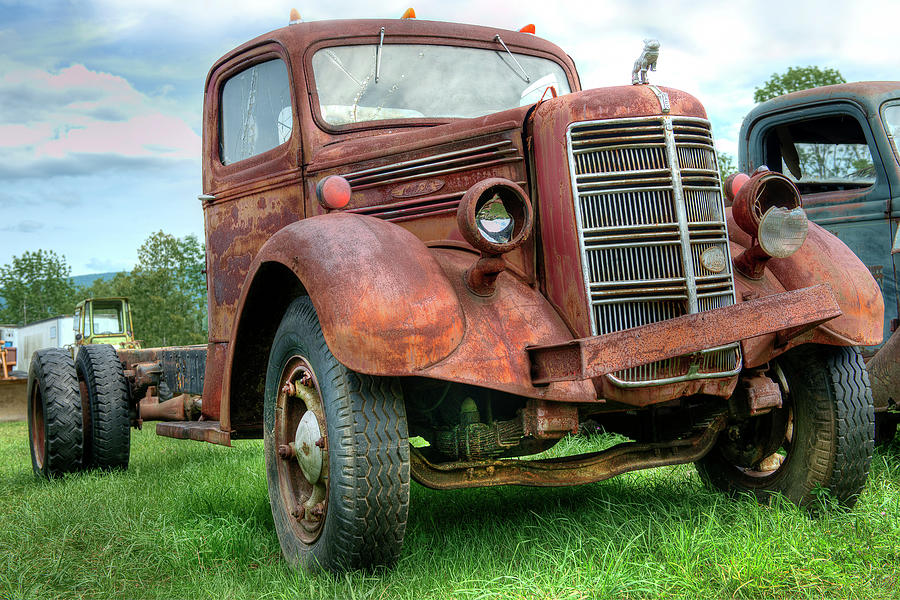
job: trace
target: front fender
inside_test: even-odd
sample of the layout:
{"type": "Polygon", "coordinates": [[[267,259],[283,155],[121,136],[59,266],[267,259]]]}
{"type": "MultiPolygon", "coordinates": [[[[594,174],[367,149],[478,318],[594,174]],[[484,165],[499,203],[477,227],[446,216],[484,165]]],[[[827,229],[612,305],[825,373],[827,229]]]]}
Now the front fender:
{"type": "Polygon", "coordinates": [[[278,263],[290,269],[301,282],[316,309],[325,339],[331,351],[342,364],[358,372],[382,375],[403,375],[426,368],[449,355],[463,340],[465,321],[456,293],[427,247],[416,237],[400,227],[372,217],[346,213],[332,213],[295,222],[281,229],[263,245],[250,268],[237,314],[242,320],[247,291],[259,268],[268,263],[278,263]]]}
{"type": "Polygon", "coordinates": [[[493,298],[473,296],[465,287],[465,270],[477,260],[478,254],[456,248],[427,248],[417,237],[398,226],[371,217],[347,213],[332,213],[293,223],[276,233],[260,250],[251,265],[237,306],[236,339],[229,350],[226,369],[222,424],[227,427],[256,422],[261,411],[258,392],[268,350],[282,312],[297,294],[308,293],[316,309],[326,342],[337,360],[352,370],[378,376],[420,376],[495,389],[519,395],[550,400],[586,402],[597,401],[590,382],[558,382],[547,386],[533,387],[526,345],[557,343],[571,339],[571,333],[545,297],[507,272],[500,275],[493,298]]]}
{"type": "MultiPolygon", "coordinates": [[[[751,280],[735,272],[737,300],[809,287],[821,283],[830,283],[835,299],[842,311],[842,315],[819,326],[814,330],[792,340],[773,354],[806,342],[851,346],[871,346],[881,342],[884,314],[884,304],[880,289],[870,272],[857,256],[838,238],[815,223],[810,222],[807,239],[799,250],[787,259],[769,259],[762,280],[751,280]]],[[[771,335],[745,341],[745,365],[752,366],[767,361],[775,340],[771,335]]],[[[752,239],[735,224],[729,208],[726,212],[733,257],[751,245],[752,239]]]]}

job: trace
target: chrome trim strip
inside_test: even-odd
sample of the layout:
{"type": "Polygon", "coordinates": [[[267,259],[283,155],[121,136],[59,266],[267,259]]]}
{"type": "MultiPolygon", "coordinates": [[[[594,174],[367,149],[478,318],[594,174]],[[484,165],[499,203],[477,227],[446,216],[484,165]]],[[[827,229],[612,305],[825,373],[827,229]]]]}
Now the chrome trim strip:
{"type": "Polygon", "coordinates": [[[402,170],[417,165],[426,166],[437,163],[441,163],[445,159],[488,150],[497,149],[503,146],[512,146],[511,140],[503,140],[503,141],[482,145],[442,154],[429,156],[425,158],[411,160],[388,164],[382,166],[343,174],[342,176],[347,179],[359,178],[365,176],[385,173],[394,170],[402,170]]]}
{"type": "Polygon", "coordinates": [[[673,192],[681,242],[681,249],[688,294],[688,313],[693,314],[699,312],[699,306],[697,296],[695,274],[691,250],[691,242],[687,214],[682,185],[680,164],[674,136],[672,117],[666,116],[664,120],[666,147],[669,159],[673,184],[673,192]]]}
{"type": "Polygon", "coordinates": [[[653,85],[647,86],[654,92],[657,97],[660,104],[661,112],[665,114],[669,113],[671,109],[670,101],[669,97],[667,93],[660,90],[657,86],[653,85]]]}

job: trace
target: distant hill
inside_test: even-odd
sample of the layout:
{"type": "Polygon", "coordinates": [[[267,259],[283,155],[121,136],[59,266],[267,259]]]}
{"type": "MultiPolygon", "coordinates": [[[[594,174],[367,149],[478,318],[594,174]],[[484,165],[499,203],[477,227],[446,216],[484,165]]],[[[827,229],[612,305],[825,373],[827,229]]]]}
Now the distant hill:
{"type": "MultiPolygon", "coordinates": [[[[105,272],[103,273],[88,274],[70,277],[70,280],[76,288],[81,288],[91,286],[98,278],[107,281],[113,279],[119,272],[105,272]]],[[[6,300],[0,295],[0,308],[5,307],[6,305],[6,300]]]]}
{"type": "MultiPolygon", "coordinates": [[[[89,274],[70,277],[70,281],[77,287],[86,287],[92,285],[97,279],[110,280],[119,272],[106,272],[104,273],[89,274]]],[[[0,307],[5,306],[5,299],[0,295],[0,307]]]]}
{"type": "Polygon", "coordinates": [[[101,279],[105,281],[111,280],[119,272],[107,272],[103,273],[89,274],[70,277],[71,282],[77,287],[87,287],[94,283],[97,279],[101,279]]]}

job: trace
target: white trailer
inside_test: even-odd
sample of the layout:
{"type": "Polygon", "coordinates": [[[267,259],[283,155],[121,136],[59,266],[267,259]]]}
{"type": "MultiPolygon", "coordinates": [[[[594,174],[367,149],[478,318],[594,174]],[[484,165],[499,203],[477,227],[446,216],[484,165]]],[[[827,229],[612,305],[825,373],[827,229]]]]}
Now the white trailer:
{"type": "Polygon", "coordinates": [[[64,315],[41,320],[19,327],[17,331],[18,343],[18,369],[27,370],[33,353],[37,350],[50,347],[61,347],[74,344],[73,317],[64,315]]]}

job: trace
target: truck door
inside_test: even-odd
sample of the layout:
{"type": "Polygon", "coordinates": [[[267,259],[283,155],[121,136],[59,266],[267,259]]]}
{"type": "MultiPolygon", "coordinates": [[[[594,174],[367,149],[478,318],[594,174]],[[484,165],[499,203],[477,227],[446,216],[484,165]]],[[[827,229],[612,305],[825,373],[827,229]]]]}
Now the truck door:
{"type": "MultiPolygon", "coordinates": [[[[882,290],[885,302],[884,340],[890,336],[890,322],[898,317],[897,270],[891,248],[897,220],[890,218],[892,209],[900,208],[892,199],[891,180],[896,173],[895,155],[879,151],[878,139],[885,139],[880,128],[875,131],[861,108],[856,103],[838,102],[824,105],[807,106],[766,116],[752,125],[749,137],[749,166],[752,170],[762,164],[791,178],[796,184],[803,197],[803,204],[809,218],[833,233],[848,245],[871,271],[882,290]]],[[[890,111],[893,118],[900,119],[900,115],[890,111]]],[[[878,347],[871,347],[865,353],[873,352],[878,347]]]]}
{"type": "Polygon", "coordinates": [[[204,212],[206,239],[209,310],[209,338],[212,343],[229,341],[239,295],[250,265],[258,250],[277,230],[305,216],[298,165],[299,141],[289,55],[280,45],[268,44],[248,50],[216,66],[210,76],[205,107],[204,132],[204,212]]]}
{"type": "MultiPolygon", "coordinates": [[[[892,162],[894,168],[900,171],[900,100],[891,100],[883,104],[881,110],[882,122],[893,152],[892,161],[885,159],[886,164],[892,162]]],[[[889,208],[891,229],[893,233],[893,239],[891,253],[892,272],[895,284],[896,308],[900,307],[900,293],[896,292],[900,278],[900,197],[895,198],[894,195],[900,196],[900,190],[892,188],[892,195],[891,204],[889,208]]],[[[894,322],[891,327],[894,331],[900,324],[894,322]]]]}

